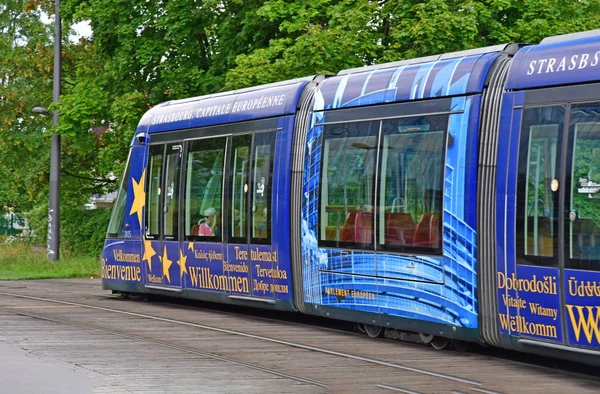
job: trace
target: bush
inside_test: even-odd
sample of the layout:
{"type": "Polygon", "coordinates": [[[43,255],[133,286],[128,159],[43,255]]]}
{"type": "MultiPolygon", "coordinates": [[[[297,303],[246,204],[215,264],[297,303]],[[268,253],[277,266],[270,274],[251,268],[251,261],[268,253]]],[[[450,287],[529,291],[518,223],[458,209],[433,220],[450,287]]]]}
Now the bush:
{"type": "Polygon", "coordinates": [[[64,247],[70,251],[73,255],[92,256],[99,256],[103,247],[110,216],[112,211],[109,209],[102,209],[86,210],[82,208],[67,210],[61,218],[61,241],[64,247]]]}
{"type": "Polygon", "coordinates": [[[31,211],[27,212],[26,216],[28,220],[31,231],[32,242],[41,246],[46,244],[47,238],[48,214],[48,205],[43,206],[38,206],[34,207],[31,211]]]}
{"type": "MultiPolygon", "coordinates": [[[[61,234],[60,245],[61,253],[66,250],[75,256],[99,256],[103,247],[106,233],[112,210],[108,209],[104,209],[86,210],[82,208],[75,208],[63,206],[61,210],[61,234]]],[[[34,234],[36,234],[35,243],[41,246],[45,246],[47,241],[48,211],[48,206],[38,206],[28,213],[29,223],[34,234]]]]}

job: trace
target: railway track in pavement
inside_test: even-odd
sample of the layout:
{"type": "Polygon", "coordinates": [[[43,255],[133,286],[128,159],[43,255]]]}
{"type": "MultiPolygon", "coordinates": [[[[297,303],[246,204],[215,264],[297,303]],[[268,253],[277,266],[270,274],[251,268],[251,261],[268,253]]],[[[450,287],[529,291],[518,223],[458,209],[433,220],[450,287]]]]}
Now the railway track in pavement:
{"type": "Polygon", "coordinates": [[[597,392],[600,386],[592,379],[474,354],[437,351],[417,345],[371,340],[338,330],[325,329],[290,322],[188,307],[176,307],[163,303],[148,303],[120,299],[101,289],[98,281],[90,280],[0,282],[0,341],[21,345],[28,342],[30,349],[107,376],[117,376],[120,387],[129,390],[149,382],[155,387],[169,388],[186,381],[174,391],[237,392],[302,392],[335,392],[476,393],[531,392],[525,388],[562,393],[565,385],[578,392],[597,392]],[[162,376],[158,371],[181,359],[185,359],[185,379],[162,376]],[[35,346],[31,346],[30,336],[19,334],[19,328],[28,324],[37,328],[35,346]],[[105,346],[91,347],[73,342],[71,335],[86,337],[83,343],[105,343],[105,346]],[[139,368],[129,368],[126,362],[134,358],[139,368]]]}

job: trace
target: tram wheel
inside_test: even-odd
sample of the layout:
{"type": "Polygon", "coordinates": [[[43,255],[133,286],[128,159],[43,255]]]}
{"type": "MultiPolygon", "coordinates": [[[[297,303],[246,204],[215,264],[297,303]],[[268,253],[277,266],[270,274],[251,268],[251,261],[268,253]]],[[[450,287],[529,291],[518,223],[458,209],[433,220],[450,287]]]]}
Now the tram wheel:
{"type": "Polygon", "coordinates": [[[424,344],[429,344],[433,341],[434,337],[434,335],[429,334],[419,333],[419,336],[421,340],[424,344]]]}
{"type": "Polygon", "coordinates": [[[364,324],[360,323],[356,323],[355,326],[358,332],[365,334],[366,332],[364,324]]]}
{"type": "Polygon", "coordinates": [[[436,336],[431,342],[431,346],[435,349],[437,350],[441,350],[447,347],[450,342],[449,338],[439,337],[436,336]]]}
{"type": "Polygon", "coordinates": [[[365,324],[364,327],[366,333],[370,338],[374,338],[383,337],[384,332],[384,328],[380,326],[371,325],[365,324]]]}

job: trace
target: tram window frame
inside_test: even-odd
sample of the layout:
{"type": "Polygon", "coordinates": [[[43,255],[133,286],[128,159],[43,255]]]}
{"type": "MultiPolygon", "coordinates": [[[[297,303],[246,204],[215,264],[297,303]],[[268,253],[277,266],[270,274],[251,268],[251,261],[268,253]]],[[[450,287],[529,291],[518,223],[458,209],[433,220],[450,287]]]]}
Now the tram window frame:
{"type": "Polygon", "coordinates": [[[227,197],[227,231],[229,243],[234,244],[248,244],[248,217],[249,205],[247,193],[249,189],[251,169],[251,160],[253,139],[251,133],[245,133],[243,134],[237,134],[232,136],[230,146],[228,150],[228,163],[227,184],[228,188],[227,197]],[[236,167],[238,155],[236,150],[238,147],[241,149],[247,148],[247,168],[245,172],[242,172],[242,176],[240,185],[244,183],[240,190],[234,183],[236,179],[234,172],[240,167],[236,167]],[[241,199],[234,199],[234,193],[241,190],[241,199]],[[235,201],[240,201],[242,206],[233,205],[235,201]],[[239,212],[239,218],[234,216],[236,211],[239,212]],[[239,219],[237,227],[234,222],[239,219]],[[245,138],[249,138],[249,141],[244,141],[245,138]],[[239,229],[239,235],[237,235],[237,229],[239,229]],[[237,145],[238,140],[242,143],[237,145]]]}
{"type": "MultiPolygon", "coordinates": [[[[532,134],[537,133],[538,135],[549,134],[543,128],[550,130],[549,126],[556,126],[556,137],[554,145],[555,152],[543,153],[550,156],[550,163],[546,162],[546,157],[544,164],[553,167],[554,173],[551,178],[546,177],[547,187],[551,188],[552,179],[560,179],[560,174],[563,157],[563,152],[561,146],[564,140],[565,124],[568,103],[556,103],[551,105],[535,106],[529,106],[522,109],[521,120],[519,127],[519,150],[517,162],[517,186],[515,216],[515,241],[516,261],[517,265],[528,265],[550,267],[558,267],[560,259],[559,254],[559,222],[560,202],[559,191],[545,190],[546,196],[556,194],[552,204],[552,216],[530,216],[525,214],[528,208],[529,180],[529,170],[531,166],[530,155],[532,151],[532,134]],[[546,237],[542,233],[542,252],[536,239],[540,237],[539,222],[540,217],[549,218],[551,225],[550,232],[552,243],[551,248],[552,254],[548,255],[544,246],[546,237]],[[528,253],[529,243],[528,236],[529,218],[533,218],[533,235],[530,240],[533,244],[533,253],[528,253]],[[539,117],[548,114],[541,111],[552,109],[551,117],[558,116],[556,122],[550,119],[550,123],[544,123],[544,119],[539,117]],[[535,113],[540,114],[536,118],[535,113]]],[[[550,209],[544,198],[542,206],[544,213],[550,209]]],[[[539,213],[539,204],[534,201],[535,214],[539,213]]],[[[547,139],[552,144],[551,137],[547,139]]],[[[540,152],[539,146],[535,152],[540,152]]]]}
{"type": "Polygon", "coordinates": [[[317,126],[323,127],[323,133],[320,138],[321,142],[321,152],[318,196],[319,202],[316,233],[318,246],[324,248],[361,250],[385,253],[407,253],[424,255],[439,256],[443,255],[443,240],[444,184],[446,168],[446,160],[448,145],[451,140],[449,136],[450,116],[454,114],[460,114],[465,111],[461,108],[454,108],[452,98],[440,98],[436,99],[416,102],[393,103],[352,108],[345,108],[325,111],[323,119],[317,126]],[[436,197],[440,200],[440,213],[438,223],[438,231],[439,247],[421,247],[417,246],[393,248],[386,248],[379,243],[380,233],[380,225],[381,205],[380,198],[381,168],[383,140],[381,134],[384,121],[411,118],[434,116],[440,115],[448,118],[441,147],[442,155],[440,172],[442,176],[441,195],[436,197]],[[347,124],[366,121],[379,123],[380,130],[377,136],[376,158],[377,166],[375,172],[374,192],[373,197],[374,204],[373,209],[374,218],[371,229],[373,235],[371,244],[343,243],[337,241],[339,234],[336,240],[323,240],[323,231],[327,231],[326,227],[327,223],[323,224],[323,176],[325,155],[324,150],[324,138],[325,128],[332,125],[347,124]]]}
{"type": "MultiPolygon", "coordinates": [[[[189,140],[185,141],[184,155],[185,159],[183,163],[184,167],[182,174],[183,199],[182,200],[184,216],[181,221],[184,228],[183,232],[185,241],[198,242],[221,243],[223,239],[223,209],[225,208],[224,199],[224,194],[225,170],[228,146],[228,135],[221,135],[189,140]],[[197,213],[190,210],[191,201],[189,197],[191,193],[192,181],[190,170],[190,155],[195,152],[205,152],[208,150],[194,150],[194,144],[200,147],[207,144],[215,144],[215,148],[210,150],[216,154],[210,167],[211,178],[217,176],[213,171],[219,171],[219,168],[215,167],[217,163],[219,152],[220,151],[221,156],[220,160],[221,164],[220,169],[221,173],[219,186],[220,190],[219,206],[215,206],[211,203],[211,208],[215,209],[216,213],[214,220],[219,222],[218,230],[221,232],[217,235],[193,235],[191,223],[197,220],[191,220],[193,215],[199,215],[198,222],[200,222],[205,210],[209,207],[204,207],[204,198],[197,213]]],[[[209,188],[210,178],[206,184],[205,188],[209,188]]],[[[199,167],[199,170],[205,170],[209,167],[199,167]]]]}
{"type": "Polygon", "coordinates": [[[181,141],[166,144],[163,162],[163,169],[162,180],[164,192],[162,198],[162,233],[164,240],[171,241],[176,241],[179,237],[179,224],[180,218],[179,211],[180,190],[182,166],[182,154],[183,146],[181,141]],[[170,229],[167,228],[169,221],[171,224],[170,229]],[[167,200],[171,201],[167,205],[167,200]]]}
{"type": "MultiPolygon", "coordinates": [[[[272,245],[272,222],[274,170],[278,129],[270,129],[236,134],[231,137],[231,147],[228,154],[228,175],[227,184],[228,188],[227,201],[227,222],[229,243],[238,244],[272,245]],[[269,146],[269,159],[266,169],[269,179],[263,191],[264,205],[260,209],[256,207],[257,201],[256,196],[258,187],[256,177],[257,171],[256,162],[258,146],[269,146]],[[248,148],[247,167],[243,180],[242,194],[244,198],[234,200],[234,193],[241,189],[234,184],[234,174],[236,163],[236,148],[248,148]],[[261,233],[264,225],[265,237],[256,237],[254,232],[258,229],[261,233]],[[265,136],[269,143],[260,145],[256,141],[265,136]],[[235,211],[239,211],[239,225],[234,225],[236,218],[235,211]],[[243,206],[234,205],[234,201],[243,201],[243,206]],[[266,209],[266,217],[264,217],[264,209],[266,209]],[[242,143],[237,145],[236,140],[242,143]],[[247,137],[250,141],[244,141],[247,137]]],[[[262,170],[266,170],[263,165],[262,170]]]]}
{"type": "Polygon", "coordinates": [[[252,134],[252,169],[250,173],[251,178],[252,190],[250,206],[251,207],[250,226],[251,233],[250,244],[269,245],[272,243],[272,219],[273,197],[274,163],[277,138],[277,130],[252,134]],[[269,147],[269,153],[267,167],[262,166],[262,171],[266,171],[268,178],[266,185],[262,184],[263,190],[261,197],[264,197],[264,207],[257,207],[257,199],[259,181],[256,179],[258,166],[256,164],[258,156],[258,146],[263,147],[269,147]],[[258,145],[257,140],[263,137],[267,140],[268,144],[258,145]],[[256,236],[255,231],[262,233],[264,229],[264,237],[256,236]]]}
{"type": "Polygon", "coordinates": [[[148,160],[146,178],[146,199],[145,204],[146,208],[145,217],[145,228],[144,230],[145,238],[155,240],[160,238],[162,234],[162,221],[163,223],[162,200],[163,176],[165,160],[165,154],[166,144],[160,144],[149,145],[148,160]],[[155,183],[151,181],[153,176],[152,169],[152,157],[160,157],[160,166],[158,176],[158,181],[157,196],[152,195],[150,188],[155,183]],[[153,227],[150,229],[150,223],[155,223],[150,220],[152,214],[155,214],[154,209],[150,209],[156,205],[151,203],[151,199],[153,196],[157,199],[156,213],[158,216],[156,225],[158,232],[152,232],[153,227]]]}
{"type": "MultiPolygon", "coordinates": [[[[357,249],[362,250],[375,250],[388,252],[415,253],[431,255],[443,255],[443,190],[444,184],[449,122],[450,112],[440,114],[428,114],[389,119],[349,122],[328,125],[326,123],[323,132],[323,151],[322,155],[319,182],[319,198],[318,243],[320,247],[357,249]],[[437,188],[431,189],[437,192],[421,199],[415,203],[423,208],[418,218],[413,218],[414,226],[410,244],[396,245],[387,245],[386,240],[386,212],[387,206],[383,201],[383,194],[382,182],[388,179],[382,172],[384,168],[383,157],[388,152],[383,152],[383,143],[386,136],[385,125],[391,122],[408,123],[410,127],[411,120],[415,122],[410,130],[414,140],[430,133],[439,132],[442,138],[439,142],[439,153],[437,163],[440,167],[437,173],[437,188]],[[371,124],[377,132],[362,138],[372,138],[376,143],[368,148],[377,154],[373,159],[373,169],[370,177],[372,181],[370,198],[372,202],[370,208],[367,200],[367,210],[347,211],[343,224],[338,220],[335,226],[330,225],[330,219],[328,209],[330,205],[329,196],[329,186],[326,190],[324,175],[329,168],[328,141],[335,139],[326,137],[328,127],[341,128],[357,124],[371,124]],[[353,221],[359,220],[358,213],[371,213],[371,221],[369,229],[371,233],[370,242],[342,241],[342,232],[352,230],[344,228],[348,222],[350,226],[358,227],[356,222],[352,223],[351,212],[358,212],[353,221]],[[418,229],[424,227],[420,224],[426,214],[425,209],[428,200],[434,208],[429,214],[428,233],[428,238],[434,233],[436,242],[431,245],[414,245],[413,240],[418,229]],[[428,126],[433,123],[441,123],[434,131],[422,129],[420,134],[417,129],[421,121],[420,130],[425,127],[424,119],[429,121],[428,126]],[[328,239],[332,234],[332,227],[335,227],[335,240],[328,239]],[[436,228],[431,228],[432,223],[436,228]]],[[[356,241],[356,228],[353,236],[356,241]]]]}
{"type": "MultiPolygon", "coordinates": [[[[381,124],[380,120],[361,120],[349,122],[329,124],[323,126],[321,160],[319,180],[319,207],[317,235],[318,245],[322,247],[355,249],[364,250],[374,250],[375,238],[374,225],[376,213],[376,198],[377,152],[379,148],[379,139],[381,124]],[[353,132],[360,133],[343,139],[334,154],[344,157],[338,160],[344,162],[344,171],[351,167],[351,163],[346,163],[351,153],[344,152],[347,145],[358,150],[366,150],[363,163],[356,163],[356,169],[365,162],[370,161],[369,155],[370,151],[375,152],[371,167],[371,176],[372,182],[370,191],[366,184],[365,192],[356,198],[364,198],[363,203],[352,204],[353,210],[348,210],[349,206],[344,200],[344,213],[346,217],[342,217],[335,206],[330,203],[330,187],[328,170],[331,168],[329,164],[330,160],[329,151],[330,141],[341,140],[340,138],[326,138],[329,131],[333,136],[340,135],[340,131],[349,131],[348,127],[357,127],[353,132]],[[365,216],[365,220],[369,227],[365,230],[370,232],[369,242],[341,241],[344,236],[343,232],[347,222],[350,235],[354,231],[353,237],[356,241],[357,219],[362,221],[362,216],[365,216]],[[335,231],[335,240],[329,240],[332,226],[330,223],[332,218],[336,218],[335,231]],[[364,135],[360,135],[362,124],[366,127],[368,131],[364,135]],[[373,141],[373,145],[368,145],[369,140],[373,141]],[[328,216],[331,211],[332,216],[328,216]],[[338,213],[334,217],[333,213],[338,213]]],[[[359,177],[359,184],[356,190],[363,190],[362,183],[363,178],[359,177]]],[[[341,178],[345,182],[349,177],[345,171],[341,178]]],[[[343,198],[347,200],[347,185],[345,185],[343,198]]],[[[354,161],[359,160],[357,155],[354,161]]]]}
{"type": "Polygon", "coordinates": [[[128,190],[130,182],[129,178],[130,174],[131,160],[132,150],[130,150],[124,173],[118,192],[117,197],[114,203],[106,235],[107,238],[124,238],[125,233],[125,229],[124,227],[127,216],[125,213],[127,206],[127,202],[128,190]]]}
{"type": "Polygon", "coordinates": [[[585,204],[586,201],[600,198],[600,194],[594,199],[591,192],[600,182],[599,172],[600,168],[600,138],[591,141],[597,141],[597,146],[593,146],[583,138],[584,143],[579,145],[579,135],[584,134],[600,134],[600,112],[596,109],[600,107],[600,101],[586,102],[570,105],[569,112],[568,139],[567,143],[569,148],[566,158],[567,168],[565,183],[565,218],[564,241],[565,249],[564,264],[566,269],[573,269],[589,271],[600,271],[600,206],[597,210],[592,204],[585,204]],[[587,194],[578,189],[587,187],[591,188],[586,199],[582,194],[587,194]],[[583,167],[588,169],[588,173],[582,174],[582,167],[577,174],[576,170],[584,163],[583,167]],[[578,150],[592,149],[580,155],[578,150]],[[591,244],[592,249],[590,251],[587,241],[591,244]],[[585,178],[580,177],[585,174],[585,178]],[[582,129],[578,130],[579,125],[582,129]]]}
{"type": "MultiPolygon", "coordinates": [[[[449,141],[450,113],[413,116],[383,120],[378,173],[379,177],[378,189],[377,250],[418,254],[443,255],[443,213],[446,158],[449,141]],[[391,149],[389,143],[392,137],[404,138],[402,155],[398,154],[396,161],[408,155],[408,161],[403,160],[405,166],[411,168],[419,164],[435,162],[433,166],[437,168],[432,177],[430,165],[423,178],[409,178],[404,175],[396,175],[395,182],[404,181],[404,188],[415,187],[411,192],[403,191],[405,199],[397,195],[389,206],[385,200],[389,195],[390,188],[394,183],[388,187],[388,155],[391,149]],[[415,199],[419,194],[416,189],[421,189],[421,199],[415,199]],[[418,245],[415,245],[417,235],[421,238],[418,245]],[[397,239],[398,243],[392,243],[392,237],[397,239]],[[395,219],[396,223],[389,223],[395,219]],[[427,145],[423,144],[426,139],[427,145]],[[424,158],[425,153],[429,156],[424,158]]],[[[402,188],[396,185],[397,192],[402,188]]]]}

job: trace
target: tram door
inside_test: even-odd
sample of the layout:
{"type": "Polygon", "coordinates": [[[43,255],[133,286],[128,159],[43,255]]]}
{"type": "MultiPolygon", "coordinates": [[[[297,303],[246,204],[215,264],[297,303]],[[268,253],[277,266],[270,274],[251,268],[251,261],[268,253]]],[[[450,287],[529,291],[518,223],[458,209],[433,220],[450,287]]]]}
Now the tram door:
{"type": "Polygon", "coordinates": [[[275,266],[277,254],[272,245],[272,233],[271,229],[272,217],[272,180],[274,148],[276,131],[249,135],[240,135],[232,137],[229,170],[229,190],[227,224],[229,237],[228,252],[228,273],[231,283],[235,281],[245,285],[231,290],[231,297],[248,297],[266,299],[272,299],[276,296],[273,290],[275,266]]]}
{"type": "Polygon", "coordinates": [[[180,252],[178,239],[179,217],[179,188],[181,165],[182,143],[170,143],[169,144],[151,145],[149,153],[146,202],[146,226],[144,248],[144,261],[146,265],[146,286],[173,287],[178,289],[182,287],[181,278],[179,274],[179,265],[180,252]]]}
{"type": "Polygon", "coordinates": [[[600,103],[595,104],[575,105],[571,108],[569,139],[568,165],[566,174],[565,193],[565,228],[565,269],[600,271],[600,123],[600,103]]]}
{"type": "Polygon", "coordinates": [[[570,345],[600,348],[600,188],[600,102],[586,104],[572,105],[570,111],[569,126],[569,134],[565,188],[564,235],[564,277],[563,286],[564,290],[565,340],[570,345]]]}
{"type": "Polygon", "coordinates": [[[599,347],[598,316],[594,316],[600,295],[577,288],[580,283],[600,283],[600,183],[600,102],[591,104],[561,105],[523,109],[517,199],[517,277],[525,281],[511,284],[517,291],[522,306],[518,312],[519,316],[513,327],[513,335],[531,337],[570,344],[599,347]]]}

